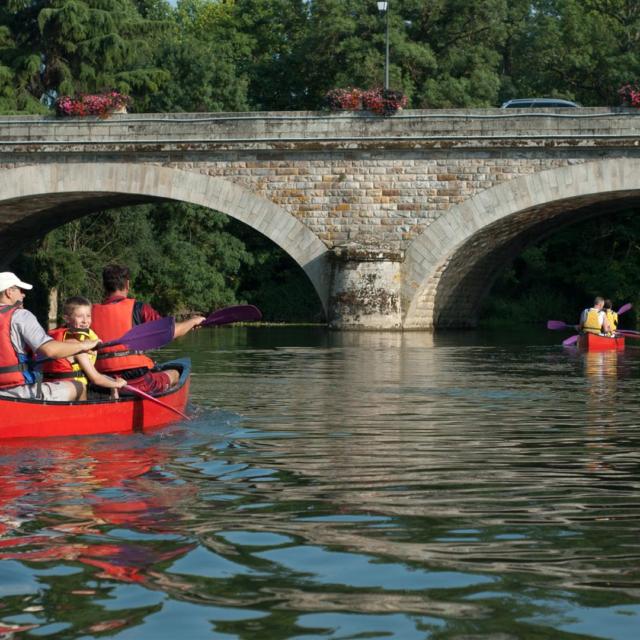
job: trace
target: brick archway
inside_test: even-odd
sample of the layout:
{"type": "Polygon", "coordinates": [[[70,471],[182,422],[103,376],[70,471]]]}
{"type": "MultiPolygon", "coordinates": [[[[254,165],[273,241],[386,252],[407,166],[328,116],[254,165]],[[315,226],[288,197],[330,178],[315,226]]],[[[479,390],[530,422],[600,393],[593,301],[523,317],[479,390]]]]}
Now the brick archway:
{"type": "Polygon", "coordinates": [[[617,158],[584,163],[543,171],[512,180],[485,191],[451,209],[428,227],[408,248],[403,270],[404,329],[474,326],[480,304],[501,268],[520,253],[524,247],[552,233],[559,228],[605,211],[609,212],[640,204],[640,158],[617,158]]]}
{"type": "Polygon", "coordinates": [[[293,216],[273,203],[230,181],[203,174],[150,164],[97,162],[93,163],[53,163],[32,165],[0,170],[0,251],[5,265],[17,254],[25,243],[72,219],[103,209],[159,200],[181,201],[204,206],[226,214],[247,224],[267,237],[289,254],[304,270],[312,283],[326,311],[328,297],[327,248],[315,234],[293,216]]]}

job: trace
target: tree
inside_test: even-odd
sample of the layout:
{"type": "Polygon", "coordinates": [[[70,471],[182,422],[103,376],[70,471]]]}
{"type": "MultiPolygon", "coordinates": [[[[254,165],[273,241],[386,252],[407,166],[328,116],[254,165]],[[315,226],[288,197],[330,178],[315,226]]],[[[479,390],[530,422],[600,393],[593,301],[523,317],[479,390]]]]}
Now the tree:
{"type": "Polygon", "coordinates": [[[247,94],[248,80],[240,68],[239,60],[248,55],[247,39],[238,31],[232,16],[233,3],[221,3],[208,0],[182,0],[173,14],[174,26],[159,43],[155,51],[155,61],[171,78],[162,91],[149,95],[144,106],[151,111],[215,112],[220,111],[243,111],[248,109],[247,94]]]}
{"type": "Polygon", "coordinates": [[[1,16],[9,25],[18,25],[12,31],[16,48],[9,64],[18,78],[18,87],[27,90],[33,98],[52,101],[57,95],[100,91],[113,88],[135,96],[156,90],[169,77],[163,70],[150,64],[152,35],[164,26],[162,22],[142,18],[132,0],[11,0],[1,16]]]}
{"type": "Polygon", "coordinates": [[[585,105],[615,105],[619,103],[617,92],[622,84],[637,79],[640,75],[640,5],[634,0],[538,0],[528,3],[521,0],[517,5],[517,16],[512,12],[513,23],[503,56],[506,62],[503,97],[554,96],[575,99],[585,105]]]}

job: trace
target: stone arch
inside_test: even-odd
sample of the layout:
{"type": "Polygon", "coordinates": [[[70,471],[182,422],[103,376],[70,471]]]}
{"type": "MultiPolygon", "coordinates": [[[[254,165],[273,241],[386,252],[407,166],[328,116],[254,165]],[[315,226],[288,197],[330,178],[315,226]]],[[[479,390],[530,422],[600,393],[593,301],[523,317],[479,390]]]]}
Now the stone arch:
{"type": "Polygon", "coordinates": [[[292,215],[272,202],[233,182],[204,174],[150,164],[97,162],[93,163],[58,163],[40,164],[0,170],[0,249],[1,261],[6,265],[20,250],[25,242],[75,218],[103,209],[147,202],[157,199],[181,201],[204,206],[224,213],[249,225],[270,239],[285,251],[302,267],[316,290],[326,312],[328,296],[327,248],[316,235],[292,215]]]}
{"type": "Polygon", "coordinates": [[[503,266],[521,252],[523,248],[565,226],[588,217],[640,204],[640,158],[616,158],[576,164],[543,171],[515,179],[487,190],[452,208],[427,228],[408,248],[403,268],[404,329],[474,326],[479,306],[503,266]]]}

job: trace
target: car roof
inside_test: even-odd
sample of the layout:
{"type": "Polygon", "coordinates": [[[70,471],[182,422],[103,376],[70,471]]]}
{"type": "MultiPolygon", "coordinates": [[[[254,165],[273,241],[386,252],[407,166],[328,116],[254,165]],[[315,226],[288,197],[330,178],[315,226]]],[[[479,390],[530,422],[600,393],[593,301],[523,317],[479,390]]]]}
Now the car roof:
{"type": "Polygon", "coordinates": [[[557,98],[524,98],[522,99],[512,99],[505,102],[501,105],[501,108],[508,108],[551,107],[570,107],[575,108],[581,106],[573,101],[557,98]]]}

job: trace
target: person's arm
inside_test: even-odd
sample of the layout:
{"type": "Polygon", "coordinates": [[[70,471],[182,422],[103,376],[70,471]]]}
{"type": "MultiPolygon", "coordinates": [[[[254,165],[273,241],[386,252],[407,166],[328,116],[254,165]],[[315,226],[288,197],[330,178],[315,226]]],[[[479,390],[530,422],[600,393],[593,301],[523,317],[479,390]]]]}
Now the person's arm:
{"type": "MultiPolygon", "coordinates": [[[[137,302],[134,308],[134,320],[136,324],[140,324],[153,321],[163,317],[147,303],[137,302]]],[[[185,335],[194,328],[201,324],[205,320],[205,316],[197,315],[186,320],[175,323],[174,334],[173,339],[181,337],[185,335]]]]}
{"type": "Polygon", "coordinates": [[[91,357],[86,353],[76,354],[75,359],[80,366],[85,375],[90,382],[97,386],[113,389],[118,389],[127,384],[126,380],[119,378],[113,378],[104,375],[97,371],[91,360],[91,357]]]}
{"type": "Polygon", "coordinates": [[[197,315],[186,320],[175,323],[174,335],[174,339],[186,335],[190,331],[201,324],[205,320],[204,316],[197,315]]]}
{"type": "Polygon", "coordinates": [[[578,331],[583,331],[584,323],[586,319],[586,310],[581,313],[580,318],[579,324],[576,327],[578,331]]]}
{"type": "Polygon", "coordinates": [[[63,342],[52,339],[40,345],[36,350],[40,354],[48,358],[57,359],[73,356],[95,349],[99,342],[98,340],[90,340],[82,341],[71,340],[63,342]]]}

